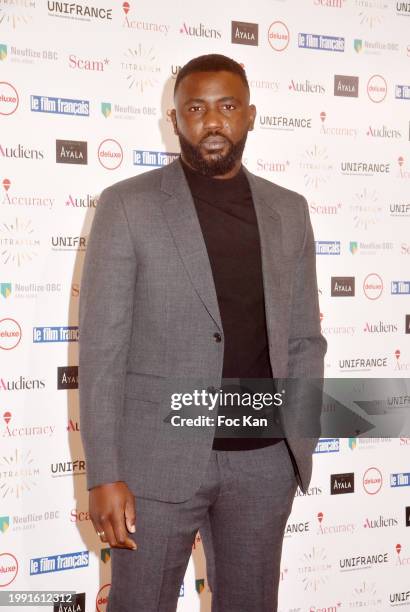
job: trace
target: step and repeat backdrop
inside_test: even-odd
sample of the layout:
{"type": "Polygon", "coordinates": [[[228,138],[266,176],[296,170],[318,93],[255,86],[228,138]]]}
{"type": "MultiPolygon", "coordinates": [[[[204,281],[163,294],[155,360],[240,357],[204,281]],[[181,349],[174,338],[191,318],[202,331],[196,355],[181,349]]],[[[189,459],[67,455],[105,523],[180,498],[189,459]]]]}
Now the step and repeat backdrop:
{"type": "MultiPolygon", "coordinates": [[[[315,233],[322,330],[328,341],[326,377],[409,378],[410,361],[410,3],[388,0],[264,0],[198,4],[187,2],[98,0],[67,2],[39,0],[0,0],[0,594],[6,590],[69,590],[77,593],[72,604],[53,608],[62,612],[105,612],[110,586],[110,549],[96,538],[87,510],[86,463],[81,443],[77,388],[80,280],[89,231],[101,189],[119,180],[170,163],[179,153],[169,118],[174,81],[180,67],[191,58],[211,51],[226,54],[245,66],[258,116],[245,151],[245,166],[259,175],[306,196],[315,233]]],[[[315,452],[312,482],[308,494],[297,493],[284,539],[279,608],[281,612],[387,611],[397,606],[410,610],[410,438],[357,438],[321,438],[315,452]]],[[[210,610],[210,596],[199,535],[180,592],[178,611],[210,610]]],[[[386,397],[387,404],[403,411],[410,406],[410,396],[396,393],[386,397]]]]}

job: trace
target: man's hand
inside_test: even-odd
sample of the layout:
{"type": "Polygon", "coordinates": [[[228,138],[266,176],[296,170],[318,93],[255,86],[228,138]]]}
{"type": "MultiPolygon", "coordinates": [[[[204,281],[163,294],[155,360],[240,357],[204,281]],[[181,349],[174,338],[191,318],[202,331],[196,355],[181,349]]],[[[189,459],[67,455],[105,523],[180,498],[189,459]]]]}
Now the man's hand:
{"type": "Polygon", "coordinates": [[[135,550],[137,546],[133,540],[128,537],[127,529],[129,533],[135,533],[135,523],[136,519],[135,504],[135,499],[125,482],[120,481],[98,486],[91,489],[89,495],[89,507],[91,520],[97,533],[101,533],[100,537],[103,542],[108,542],[111,547],[128,548],[135,550]]]}

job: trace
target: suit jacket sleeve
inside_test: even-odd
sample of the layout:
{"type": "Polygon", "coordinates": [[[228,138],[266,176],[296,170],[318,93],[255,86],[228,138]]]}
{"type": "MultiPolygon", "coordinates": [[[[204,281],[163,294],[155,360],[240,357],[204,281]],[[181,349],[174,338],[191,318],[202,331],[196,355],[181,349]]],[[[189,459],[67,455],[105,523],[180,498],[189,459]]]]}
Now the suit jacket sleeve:
{"type": "Polygon", "coordinates": [[[130,342],[135,287],[137,270],[137,261],[130,230],[123,204],[115,188],[111,187],[102,192],[91,229],[84,265],[80,293],[79,318],[80,329],[79,364],[80,427],[86,460],[87,478],[87,488],[120,480],[118,460],[117,429],[122,411],[127,361],[130,342]]]}

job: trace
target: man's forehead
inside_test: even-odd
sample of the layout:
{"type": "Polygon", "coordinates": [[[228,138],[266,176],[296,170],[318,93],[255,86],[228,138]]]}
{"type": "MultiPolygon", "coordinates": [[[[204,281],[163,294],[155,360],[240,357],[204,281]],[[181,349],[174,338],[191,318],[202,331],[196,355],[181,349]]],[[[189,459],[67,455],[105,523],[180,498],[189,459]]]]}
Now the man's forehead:
{"type": "Polygon", "coordinates": [[[243,97],[247,97],[247,90],[240,76],[234,73],[226,71],[215,71],[211,72],[200,72],[190,73],[181,80],[176,93],[176,97],[187,98],[198,98],[213,97],[211,98],[243,97]]]}

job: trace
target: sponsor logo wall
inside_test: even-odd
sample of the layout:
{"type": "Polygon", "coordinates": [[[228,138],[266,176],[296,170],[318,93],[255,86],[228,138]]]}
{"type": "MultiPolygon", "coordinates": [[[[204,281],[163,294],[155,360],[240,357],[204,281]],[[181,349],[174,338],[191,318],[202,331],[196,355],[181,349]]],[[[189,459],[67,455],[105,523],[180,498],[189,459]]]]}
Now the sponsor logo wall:
{"type": "MultiPolygon", "coordinates": [[[[328,341],[326,377],[408,378],[410,369],[410,3],[390,0],[299,0],[297,12],[293,0],[220,4],[216,12],[184,0],[176,4],[109,0],[66,2],[30,0],[0,0],[0,495],[0,590],[74,589],[76,612],[106,611],[111,575],[109,549],[98,540],[87,514],[86,465],[80,437],[78,397],[78,306],[82,265],[91,225],[101,190],[118,180],[169,164],[178,157],[179,146],[169,119],[174,81],[181,66],[192,57],[209,52],[221,52],[244,64],[259,114],[245,151],[245,163],[252,172],[305,195],[314,227],[322,330],[328,341]]],[[[286,529],[281,571],[279,612],[364,609],[385,612],[398,605],[410,610],[408,568],[410,561],[409,438],[358,438],[321,438],[315,451],[312,482],[307,495],[298,490],[286,529]]],[[[198,536],[179,597],[178,612],[210,611],[210,593],[205,574],[201,540],[198,536]]],[[[410,409],[410,398],[403,383],[403,394],[386,394],[386,405],[401,411],[410,409]]]]}

